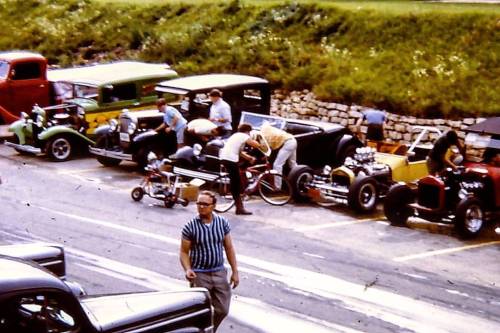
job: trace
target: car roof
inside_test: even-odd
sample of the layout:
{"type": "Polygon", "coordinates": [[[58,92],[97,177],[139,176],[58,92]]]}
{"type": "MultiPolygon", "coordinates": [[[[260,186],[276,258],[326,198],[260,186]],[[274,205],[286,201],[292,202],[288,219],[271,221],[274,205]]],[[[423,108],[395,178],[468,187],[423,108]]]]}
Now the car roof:
{"type": "Polygon", "coordinates": [[[69,290],[69,288],[58,278],[45,269],[38,265],[21,259],[0,255],[0,295],[7,292],[31,289],[58,289],[69,290]]]}
{"type": "Polygon", "coordinates": [[[0,52],[0,60],[5,60],[10,61],[20,59],[24,59],[29,58],[34,59],[45,60],[45,58],[41,55],[37,53],[26,51],[12,51],[8,52],[0,52]]]}
{"type": "Polygon", "coordinates": [[[242,85],[262,84],[266,84],[269,82],[262,78],[253,76],[233,74],[206,74],[202,75],[198,75],[179,78],[160,82],[157,86],[157,90],[162,91],[161,88],[172,88],[187,91],[197,91],[215,88],[225,89],[242,85]]]}
{"type": "Polygon", "coordinates": [[[472,132],[483,134],[487,134],[496,136],[500,136],[500,117],[490,117],[492,118],[488,118],[481,122],[470,126],[465,131],[472,132]]]}
{"type": "Polygon", "coordinates": [[[113,63],[62,69],[48,70],[48,77],[49,81],[66,81],[96,86],[141,80],[155,79],[159,80],[177,77],[177,73],[166,64],[156,64],[132,61],[122,61],[113,63]]]}

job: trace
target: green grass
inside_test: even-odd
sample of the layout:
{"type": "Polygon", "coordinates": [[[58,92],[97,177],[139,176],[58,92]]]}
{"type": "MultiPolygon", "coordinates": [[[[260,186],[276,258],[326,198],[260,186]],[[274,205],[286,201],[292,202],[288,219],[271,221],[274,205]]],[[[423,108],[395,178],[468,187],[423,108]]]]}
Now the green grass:
{"type": "Polygon", "coordinates": [[[27,49],[39,51],[55,63],[65,66],[93,60],[134,59],[170,63],[183,75],[211,72],[232,72],[265,76],[276,87],[288,89],[312,89],[321,99],[381,107],[396,113],[433,117],[496,116],[500,113],[500,65],[500,5],[458,5],[427,3],[412,1],[224,1],[96,0],[92,1],[18,0],[4,0],[0,5],[0,50],[27,49]]]}

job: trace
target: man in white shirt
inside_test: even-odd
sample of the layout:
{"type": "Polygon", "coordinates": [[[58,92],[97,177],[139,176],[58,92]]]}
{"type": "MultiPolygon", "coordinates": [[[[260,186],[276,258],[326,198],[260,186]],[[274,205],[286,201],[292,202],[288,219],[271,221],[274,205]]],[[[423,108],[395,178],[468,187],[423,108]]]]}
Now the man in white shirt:
{"type": "Polygon", "coordinates": [[[255,158],[247,154],[243,150],[245,143],[255,148],[260,148],[260,143],[250,138],[250,132],[252,129],[251,125],[243,123],[239,125],[238,132],[231,135],[220,152],[220,156],[219,156],[227,170],[230,180],[231,193],[235,202],[236,210],[236,214],[241,215],[250,215],[252,213],[244,209],[241,196],[242,191],[241,186],[241,178],[238,163],[240,159],[240,156],[252,163],[255,163],[255,158]]]}
{"type": "Polygon", "coordinates": [[[226,132],[221,135],[224,137],[228,137],[232,132],[232,119],[231,108],[227,102],[222,99],[222,93],[219,89],[214,89],[209,92],[209,97],[212,103],[209,116],[209,120],[216,124],[218,127],[222,127],[224,130],[226,132]]]}

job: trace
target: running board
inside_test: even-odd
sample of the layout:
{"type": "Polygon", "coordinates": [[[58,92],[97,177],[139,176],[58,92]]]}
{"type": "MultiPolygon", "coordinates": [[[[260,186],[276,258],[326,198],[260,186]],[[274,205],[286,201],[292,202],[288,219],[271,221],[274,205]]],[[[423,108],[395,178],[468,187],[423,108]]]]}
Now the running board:
{"type": "Polygon", "coordinates": [[[23,145],[14,143],[7,141],[4,144],[7,146],[11,147],[19,151],[25,152],[37,155],[42,153],[41,149],[28,145],[23,145]]]}
{"type": "Polygon", "coordinates": [[[111,151],[101,148],[89,147],[89,150],[92,154],[105,157],[110,158],[129,161],[133,161],[133,157],[132,154],[128,154],[120,152],[115,151],[111,151]]]}

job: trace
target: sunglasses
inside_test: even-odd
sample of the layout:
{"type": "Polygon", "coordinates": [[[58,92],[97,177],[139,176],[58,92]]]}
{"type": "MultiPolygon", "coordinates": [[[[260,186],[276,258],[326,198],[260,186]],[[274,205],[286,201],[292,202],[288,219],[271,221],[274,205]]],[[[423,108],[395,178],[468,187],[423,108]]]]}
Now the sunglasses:
{"type": "Polygon", "coordinates": [[[197,202],[196,203],[197,205],[203,207],[207,207],[213,205],[213,203],[197,202]]]}

